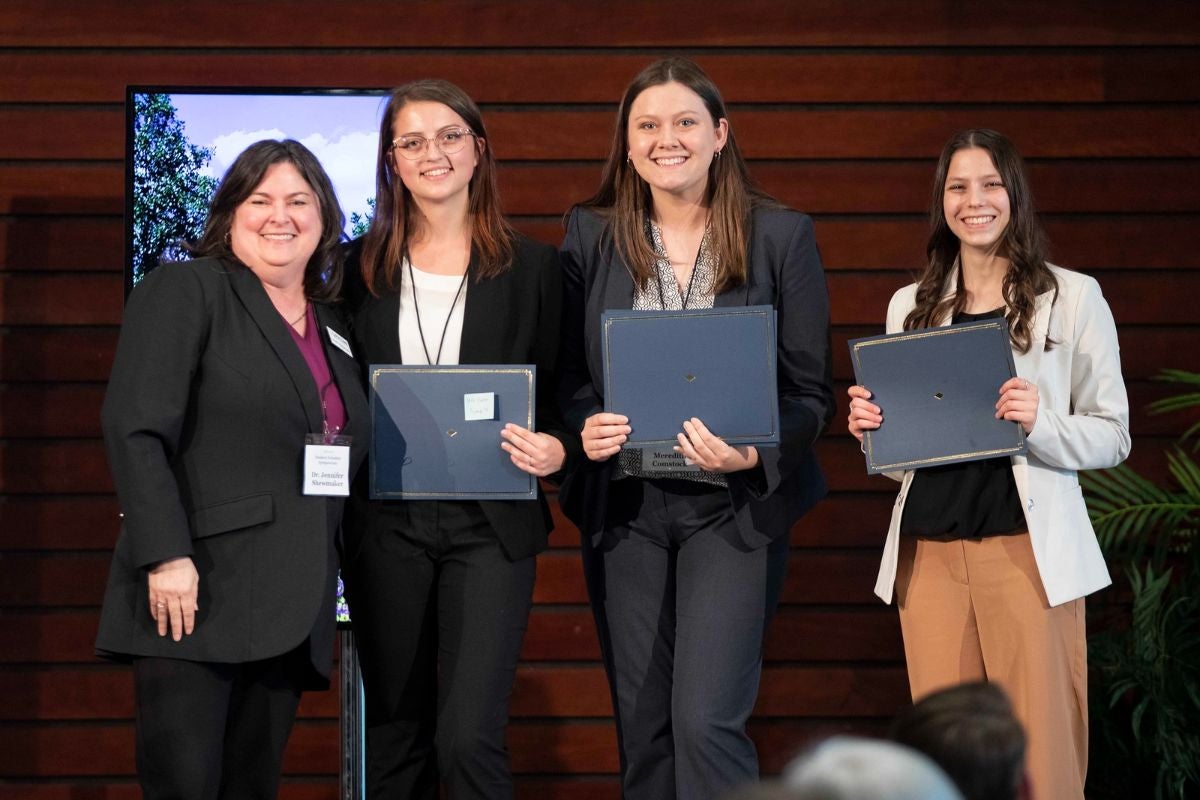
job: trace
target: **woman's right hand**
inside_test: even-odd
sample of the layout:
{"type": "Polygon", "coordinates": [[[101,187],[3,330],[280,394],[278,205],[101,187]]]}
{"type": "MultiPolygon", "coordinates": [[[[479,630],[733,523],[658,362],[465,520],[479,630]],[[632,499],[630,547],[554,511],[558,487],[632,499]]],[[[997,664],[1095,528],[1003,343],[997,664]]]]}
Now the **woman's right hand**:
{"type": "Polygon", "coordinates": [[[198,609],[198,573],[191,558],[186,556],[163,561],[151,568],[148,575],[148,596],[151,617],[156,621],[159,636],[166,636],[169,630],[174,641],[180,641],[185,634],[190,635],[194,630],[196,613],[198,609]]]}
{"type": "Polygon", "coordinates": [[[878,406],[871,402],[872,394],[865,386],[852,385],[847,390],[850,400],[848,420],[848,428],[850,433],[861,442],[863,438],[863,431],[878,429],[883,420],[881,410],[878,406]]]}
{"type": "Polygon", "coordinates": [[[617,453],[631,432],[631,428],[628,424],[628,418],[623,415],[606,412],[601,412],[588,417],[585,421],[581,434],[583,449],[589,459],[597,462],[606,460],[617,453]]]}

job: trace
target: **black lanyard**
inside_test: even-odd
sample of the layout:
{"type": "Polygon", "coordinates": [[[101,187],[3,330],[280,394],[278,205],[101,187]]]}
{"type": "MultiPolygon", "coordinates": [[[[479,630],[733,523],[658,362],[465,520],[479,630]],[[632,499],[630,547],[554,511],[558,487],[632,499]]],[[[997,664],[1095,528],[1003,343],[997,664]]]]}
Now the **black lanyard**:
{"type": "MultiPolygon", "coordinates": [[[[682,304],[682,310],[686,310],[689,302],[698,268],[704,251],[707,234],[707,229],[697,252],[695,261],[685,291],[681,296],[682,304]]],[[[655,273],[658,292],[660,300],[660,305],[665,311],[666,307],[665,294],[662,276],[656,265],[655,273]]],[[[670,265],[669,257],[665,254],[665,245],[663,251],[669,269],[670,265]]],[[[651,242],[653,245],[652,231],[650,231],[648,222],[648,230],[651,234],[651,242]]]]}
{"type": "Polygon", "coordinates": [[[414,310],[419,335],[427,364],[436,365],[440,363],[440,357],[446,335],[454,310],[466,284],[467,275],[465,271],[446,317],[435,358],[431,360],[423,332],[418,303],[416,285],[411,259],[407,259],[414,310]]]}

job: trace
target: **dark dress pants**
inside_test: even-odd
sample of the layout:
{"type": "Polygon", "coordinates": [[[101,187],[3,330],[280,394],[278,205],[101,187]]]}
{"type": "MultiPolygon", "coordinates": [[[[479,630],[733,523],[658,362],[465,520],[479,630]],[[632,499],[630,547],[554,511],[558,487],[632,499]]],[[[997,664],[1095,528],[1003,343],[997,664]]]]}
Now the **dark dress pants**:
{"type": "Polygon", "coordinates": [[[531,605],[536,566],[533,557],[510,562],[477,504],[468,502],[409,501],[374,508],[359,553],[353,557],[344,576],[365,688],[367,740],[367,795],[374,800],[436,800],[439,774],[451,800],[503,800],[514,797],[505,737],[513,680],[531,605]]]}
{"type": "Polygon", "coordinates": [[[133,662],[136,702],[136,748],[137,768],[143,795],[147,800],[272,800],[278,793],[283,752],[294,721],[305,677],[312,670],[307,661],[308,643],[288,654],[258,662],[223,664],[153,657],[135,658],[133,662]]]}
{"type": "Polygon", "coordinates": [[[749,550],[740,542],[727,489],[686,481],[627,478],[611,484],[604,536],[599,543],[584,542],[584,563],[617,718],[624,800],[706,800],[758,779],[757,753],[745,729],[758,693],[765,629],[777,606],[787,565],[788,543],[786,535],[767,547],[749,550]]]}

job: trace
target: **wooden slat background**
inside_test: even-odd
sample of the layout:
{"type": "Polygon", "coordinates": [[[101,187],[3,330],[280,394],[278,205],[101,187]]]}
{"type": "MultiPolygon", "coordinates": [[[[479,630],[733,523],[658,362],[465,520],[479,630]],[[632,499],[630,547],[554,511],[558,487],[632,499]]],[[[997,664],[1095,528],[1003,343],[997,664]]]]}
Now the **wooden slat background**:
{"type": "MultiPolygon", "coordinates": [[[[1183,426],[1143,411],[1165,389],[1149,380],[1163,366],[1200,370],[1200,253],[1193,244],[1200,217],[1200,7],[1193,4],[1015,0],[999,6],[932,0],[809,3],[759,0],[703,9],[639,0],[581,3],[481,0],[192,2],[188,3],[8,0],[0,8],[0,692],[0,795],[45,800],[134,799],[131,687],[127,671],[94,661],[90,649],[117,516],[96,419],[122,313],[123,95],[127,84],[384,87],[418,77],[445,76],[466,88],[484,108],[499,157],[504,202],[522,231],[557,244],[564,210],[594,190],[620,91],[641,67],[664,52],[693,55],[720,84],[755,177],[785,202],[814,215],[830,282],[838,392],[852,379],[845,340],[879,332],[887,300],[921,262],[932,163],[942,142],[959,126],[994,126],[1010,135],[1025,154],[1058,262],[1098,276],[1118,321],[1134,414],[1135,466],[1163,476],[1161,449],[1183,426]]],[[[896,613],[870,595],[893,485],[865,476],[857,449],[837,423],[818,447],[832,486],[831,497],[796,527],[784,604],[769,636],[763,684],[752,729],[767,772],[777,771],[805,741],[832,731],[879,732],[907,695],[896,613]]],[[[536,600],[513,701],[510,743],[521,798],[616,799],[616,736],[576,554],[578,534],[562,519],[540,564],[536,600]]],[[[328,693],[307,697],[287,756],[286,799],[327,800],[335,795],[337,697],[328,693]]]]}

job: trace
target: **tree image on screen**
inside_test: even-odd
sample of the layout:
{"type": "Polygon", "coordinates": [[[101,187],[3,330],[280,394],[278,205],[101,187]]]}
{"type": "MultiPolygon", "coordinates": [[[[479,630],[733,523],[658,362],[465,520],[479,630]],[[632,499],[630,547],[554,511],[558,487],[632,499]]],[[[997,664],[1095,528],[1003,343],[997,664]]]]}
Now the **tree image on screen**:
{"type": "Polygon", "coordinates": [[[214,155],[211,149],[195,145],[189,141],[168,94],[144,94],[134,96],[133,199],[132,252],[133,284],[162,262],[187,259],[182,243],[197,240],[203,232],[209,202],[218,185],[218,180],[201,172],[214,155]]]}
{"type": "Polygon", "coordinates": [[[375,197],[366,199],[368,210],[361,214],[356,211],[352,211],[350,215],[350,222],[352,227],[349,239],[356,239],[364,236],[369,228],[373,218],[376,205],[375,197]]]}

